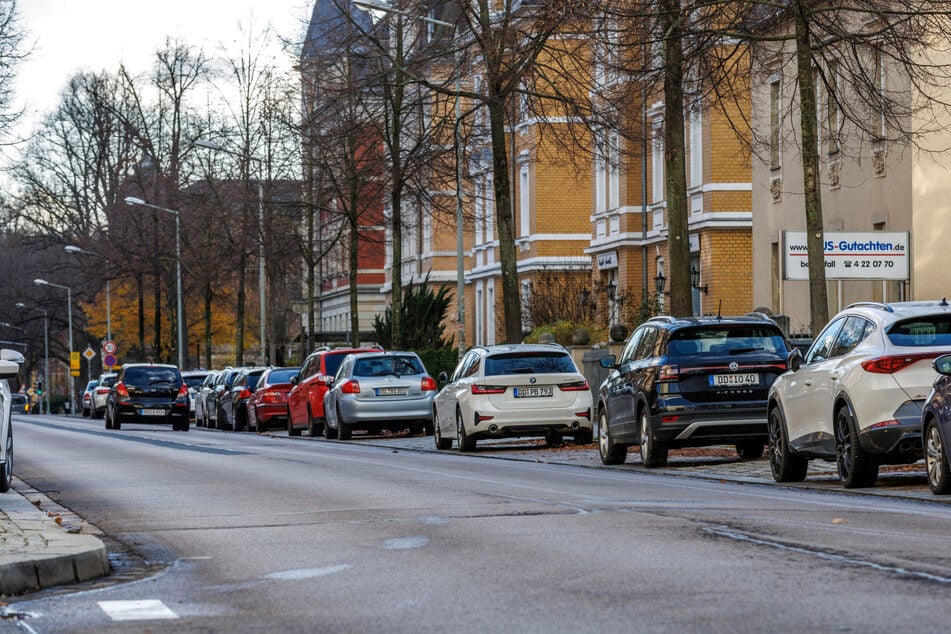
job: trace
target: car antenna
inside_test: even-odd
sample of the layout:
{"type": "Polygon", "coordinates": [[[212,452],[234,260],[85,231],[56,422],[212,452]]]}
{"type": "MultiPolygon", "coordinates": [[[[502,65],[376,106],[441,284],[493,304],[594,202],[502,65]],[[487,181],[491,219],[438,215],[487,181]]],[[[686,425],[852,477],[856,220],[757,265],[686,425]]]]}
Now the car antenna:
{"type": "Polygon", "coordinates": [[[722,320],[722,299],[721,297],[718,303],[718,309],[717,316],[718,320],[722,320]]]}
{"type": "Polygon", "coordinates": [[[938,304],[941,306],[948,306],[948,302],[947,302],[946,298],[942,298],[941,302],[938,304]]]}

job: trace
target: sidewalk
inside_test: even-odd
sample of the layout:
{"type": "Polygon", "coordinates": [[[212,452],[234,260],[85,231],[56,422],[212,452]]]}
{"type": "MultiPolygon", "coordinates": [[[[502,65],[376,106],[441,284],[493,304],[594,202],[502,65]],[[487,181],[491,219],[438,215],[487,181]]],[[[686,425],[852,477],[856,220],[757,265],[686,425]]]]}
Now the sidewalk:
{"type": "Polygon", "coordinates": [[[41,510],[25,496],[35,497],[28,486],[15,479],[16,488],[0,494],[0,596],[10,596],[62,584],[75,583],[109,574],[110,566],[105,546],[95,535],[82,533],[83,523],[66,512],[68,521],[64,521],[64,515],[52,510],[41,510]]]}

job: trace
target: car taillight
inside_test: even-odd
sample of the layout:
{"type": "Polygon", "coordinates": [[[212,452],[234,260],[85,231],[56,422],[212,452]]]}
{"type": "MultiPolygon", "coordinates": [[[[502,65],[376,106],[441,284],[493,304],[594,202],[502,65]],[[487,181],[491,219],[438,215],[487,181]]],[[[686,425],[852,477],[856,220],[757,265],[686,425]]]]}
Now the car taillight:
{"type": "Polygon", "coordinates": [[[471,384],[471,393],[480,395],[485,394],[504,394],[507,388],[504,386],[497,386],[483,385],[471,384]]]}
{"type": "Polygon", "coordinates": [[[921,354],[892,355],[873,358],[862,362],[861,366],[866,372],[881,374],[891,374],[899,371],[921,360],[936,358],[941,353],[919,353],[921,354]]]}
{"type": "Polygon", "coordinates": [[[189,393],[187,384],[183,383],[179,389],[177,397],[180,399],[187,398],[189,393]]]}
{"type": "Polygon", "coordinates": [[[115,386],[116,393],[120,399],[128,399],[130,395],[127,388],[123,382],[118,382],[115,386]]]}
{"type": "Polygon", "coordinates": [[[359,394],[361,391],[358,381],[352,380],[348,380],[341,385],[341,392],[348,394],[359,394]]]}
{"type": "Polygon", "coordinates": [[[326,375],[320,374],[315,377],[315,382],[321,385],[327,385],[335,378],[331,375],[326,375]]]}
{"type": "Polygon", "coordinates": [[[561,391],[585,391],[590,389],[587,381],[585,380],[580,381],[562,384],[558,386],[561,391]]]}
{"type": "Polygon", "coordinates": [[[436,391],[438,388],[435,380],[428,376],[422,378],[421,383],[421,390],[425,392],[428,391],[436,391]]]}
{"type": "Polygon", "coordinates": [[[104,388],[98,388],[96,389],[96,393],[101,395],[108,394],[110,390],[110,388],[106,387],[104,388]]]}
{"type": "Polygon", "coordinates": [[[260,400],[262,404],[279,404],[285,402],[282,392],[270,390],[262,392],[260,400]]]}
{"type": "Polygon", "coordinates": [[[663,382],[675,381],[679,380],[679,366],[675,364],[668,365],[660,366],[658,381],[663,382]]]}
{"type": "Polygon", "coordinates": [[[243,389],[239,392],[238,397],[240,399],[249,399],[251,395],[251,391],[247,389],[243,389]]]}

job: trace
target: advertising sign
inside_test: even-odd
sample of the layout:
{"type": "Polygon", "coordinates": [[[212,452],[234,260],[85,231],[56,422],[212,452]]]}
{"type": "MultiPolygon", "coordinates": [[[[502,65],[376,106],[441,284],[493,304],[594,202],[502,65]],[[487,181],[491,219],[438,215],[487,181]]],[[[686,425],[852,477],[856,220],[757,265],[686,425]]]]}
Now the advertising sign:
{"type": "MultiPolygon", "coordinates": [[[[875,231],[871,232],[824,232],[824,253],[826,278],[830,280],[861,279],[880,280],[908,280],[910,249],[908,232],[875,231]]],[[[809,280],[808,253],[805,231],[783,231],[784,253],[784,280],[809,280]]]]}

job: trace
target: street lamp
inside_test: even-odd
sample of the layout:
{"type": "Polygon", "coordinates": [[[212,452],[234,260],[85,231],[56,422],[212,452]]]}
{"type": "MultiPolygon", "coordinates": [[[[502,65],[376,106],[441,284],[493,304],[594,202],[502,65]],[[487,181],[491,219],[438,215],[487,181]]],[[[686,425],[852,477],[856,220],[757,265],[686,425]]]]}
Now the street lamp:
{"type": "Polygon", "coordinates": [[[111,305],[110,282],[109,259],[97,253],[85,250],[75,245],[69,245],[64,247],[68,253],[86,255],[102,258],[106,263],[106,303],[107,325],[107,331],[106,340],[112,341],[111,324],[111,305]]]}
{"type": "Polygon", "coordinates": [[[141,206],[167,212],[173,214],[175,218],[177,291],[176,295],[177,303],[177,311],[178,365],[180,369],[184,369],[184,360],[183,356],[184,350],[183,321],[184,316],[182,305],[182,279],[181,266],[182,262],[181,253],[180,228],[180,215],[178,211],[149,203],[139,198],[130,196],[125,198],[125,204],[132,206],[141,206]]]}
{"type": "Polygon", "coordinates": [[[266,265],[264,206],[263,171],[263,161],[258,157],[250,154],[243,155],[228,149],[212,141],[199,139],[195,141],[195,145],[241,158],[246,158],[257,163],[259,176],[258,181],[258,215],[260,239],[259,252],[259,293],[261,365],[267,365],[266,318],[266,265]]]}
{"type": "MultiPolygon", "coordinates": [[[[48,310],[37,308],[35,310],[42,312],[44,317],[44,382],[43,386],[45,394],[46,408],[46,415],[50,414],[49,377],[49,350],[48,335],[49,325],[48,310]]],[[[16,306],[22,310],[29,310],[29,306],[19,301],[16,306]]]]}
{"type": "MultiPolygon", "coordinates": [[[[457,337],[458,357],[460,361],[465,353],[466,341],[464,294],[465,275],[464,270],[464,241],[462,181],[463,151],[460,128],[461,114],[461,82],[458,72],[454,84],[454,141],[456,192],[456,227],[457,287],[456,291],[457,301],[457,337]]],[[[377,12],[394,14],[420,20],[432,24],[456,29],[456,24],[426,16],[412,14],[394,7],[384,0],[354,0],[352,4],[359,9],[370,13],[377,12]]]]}
{"type": "MultiPolygon", "coordinates": [[[[73,337],[73,323],[71,305],[71,287],[52,283],[40,278],[34,280],[35,285],[49,286],[67,290],[68,320],[68,335],[69,357],[69,386],[70,416],[75,412],[75,383],[72,371],[73,337]]],[[[49,387],[47,382],[47,389],[49,387]]]]}

